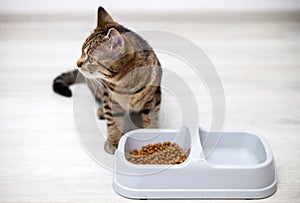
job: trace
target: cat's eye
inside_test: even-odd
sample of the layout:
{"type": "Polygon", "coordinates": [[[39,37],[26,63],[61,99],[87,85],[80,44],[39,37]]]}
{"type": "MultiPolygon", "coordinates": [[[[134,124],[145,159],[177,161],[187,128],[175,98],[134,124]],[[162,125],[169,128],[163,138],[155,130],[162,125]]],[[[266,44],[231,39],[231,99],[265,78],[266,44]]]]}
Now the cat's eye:
{"type": "Polygon", "coordinates": [[[96,61],[97,60],[93,57],[90,57],[89,55],[88,60],[91,64],[92,63],[96,61]]]}

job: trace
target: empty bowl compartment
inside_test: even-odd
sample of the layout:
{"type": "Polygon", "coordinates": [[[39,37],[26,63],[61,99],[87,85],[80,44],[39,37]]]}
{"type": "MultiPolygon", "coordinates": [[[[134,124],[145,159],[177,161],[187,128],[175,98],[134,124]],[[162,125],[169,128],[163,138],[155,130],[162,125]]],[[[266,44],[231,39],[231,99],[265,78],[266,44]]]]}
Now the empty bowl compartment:
{"type": "Polygon", "coordinates": [[[228,132],[214,133],[216,132],[209,133],[200,130],[200,140],[204,155],[207,161],[214,164],[229,165],[237,165],[244,166],[255,165],[260,164],[266,161],[267,157],[266,153],[265,148],[262,141],[259,136],[245,132],[228,132]]]}

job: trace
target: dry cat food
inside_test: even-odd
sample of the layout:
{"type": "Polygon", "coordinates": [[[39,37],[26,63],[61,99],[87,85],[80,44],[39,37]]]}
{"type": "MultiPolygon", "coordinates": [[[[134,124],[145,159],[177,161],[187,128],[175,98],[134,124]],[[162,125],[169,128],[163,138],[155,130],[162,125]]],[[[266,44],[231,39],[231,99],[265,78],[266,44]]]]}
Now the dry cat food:
{"type": "Polygon", "coordinates": [[[183,163],[186,159],[187,158],[185,153],[184,152],[183,148],[179,147],[179,145],[175,143],[168,142],[164,142],[162,143],[148,144],[147,146],[143,146],[140,150],[136,149],[132,150],[129,155],[128,153],[127,156],[127,160],[132,163],[137,164],[179,164],[183,163]]]}

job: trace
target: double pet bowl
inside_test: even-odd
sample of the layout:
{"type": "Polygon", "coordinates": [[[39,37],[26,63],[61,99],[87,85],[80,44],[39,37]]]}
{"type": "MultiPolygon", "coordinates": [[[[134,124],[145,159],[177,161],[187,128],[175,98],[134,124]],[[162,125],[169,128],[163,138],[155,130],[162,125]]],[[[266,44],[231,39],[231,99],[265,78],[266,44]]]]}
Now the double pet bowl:
{"type": "Polygon", "coordinates": [[[272,195],[276,190],[276,174],[275,163],[270,146],[264,138],[260,135],[247,132],[207,132],[200,128],[197,131],[197,136],[193,136],[187,128],[179,129],[141,129],[130,131],[121,138],[118,148],[115,154],[115,168],[113,184],[114,190],[119,194],[128,198],[141,199],[204,198],[234,198],[251,199],[264,198],[272,195]],[[151,143],[165,142],[164,141],[176,142],[186,152],[187,158],[183,163],[175,165],[151,165],[133,164],[126,159],[126,154],[128,154],[134,149],[138,149],[151,143]]]}

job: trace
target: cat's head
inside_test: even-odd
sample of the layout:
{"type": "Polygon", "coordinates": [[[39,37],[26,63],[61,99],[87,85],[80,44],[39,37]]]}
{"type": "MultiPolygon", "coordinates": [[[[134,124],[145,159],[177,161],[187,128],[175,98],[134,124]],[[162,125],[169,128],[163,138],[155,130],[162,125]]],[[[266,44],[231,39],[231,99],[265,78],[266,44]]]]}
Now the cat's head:
{"type": "Polygon", "coordinates": [[[108,76],[112,74],[116,71],[112,65],[114,63],[124,54],[125,50],[125,44],[126,42],[124,37],[115,27],[120,27],[105,10],[105,9],[99,6],[97,14],[97,26],[84,43],[82,47],[82,53],[81,57],[77,60],[77,65],[80,71],[87,75],[91,75],[91,74],[95,77],[108,76]]]}

